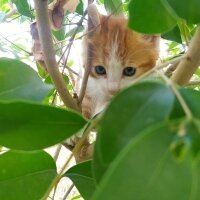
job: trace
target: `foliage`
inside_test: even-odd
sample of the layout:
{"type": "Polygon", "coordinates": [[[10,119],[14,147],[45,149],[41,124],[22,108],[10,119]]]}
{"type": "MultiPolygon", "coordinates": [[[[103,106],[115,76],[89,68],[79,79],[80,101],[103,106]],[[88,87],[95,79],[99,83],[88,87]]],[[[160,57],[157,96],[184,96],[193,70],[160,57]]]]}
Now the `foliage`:
{"type": "MultiPolygon", "coordinates": [[[[31,60],[23,43],[17,44],[0,35],[0,52],[11,52],[8,57],[16,58],[0,58],[0,146],[7,148],[5,152],[0,152],[0,199],[7,200],[22,199],[38,200],[45,196],[52,185],[59,178],[54,160],[43,149],[64,141],[77,133],[86,134],[89,128],[96,128],[98,133],[94,149],[94,154],[92,160],[81,163],[64,172],[62,176],[70,178],[78,189],[82,197],[86,200],[134,199],[141,200],[161,199],[166,200],[176,199],[187,200],[191,199],[196,200],[200,198],[200,151],[200,86],[177,87],[167,81],[155,80],[146,80],[140,81],[119,93],[112,101],[104,113],[88,122],[79,113],[64,109],[56,93],[52,82],[44,69],[37,63],[38,71],[33,70],[28,64],[31,60]]],[[[147,34],[161,34],[163,38],[168,39],[169,53],[165,60],[178,56],[187,49],[187,43],[192,37],[200,20],[198,0],[186,1],[158,0],[131,0],[127,8],[128,1],[121,1],[99,0],[98,3],[104,6],[106,10],[114,14],[123,12],[129,12],[129,27],[135,30],[147,34]]],[[[66,53],[70,51],[72,42],[84,34],[82,26],[77,23],[84,14],[85,1],[81,1],[74,14],[67,13],[63,24],[72,24],[52,33],[54,38],[57,57],[61,57],[58,67],[71,66],[69,58],[62,60],[63,54],[62,50],[67,44],[66,53]]],[[[0,0],[0,21],[5,24],[9,19],[22,24],[32,21],[35,14],[32,6],[29,1],[19,0],[13,0],[11,5],[7,0],[0,0]],[[16,6],[17,12],[10,16],[8,14],[13,5],[16,6]]],[[[72,94],[73,90],[67,74],[62,75],[66,80],[66,86],[72,94]]],[[[200,74],[198,69],[193,78],[199,80],[200,74]]]]}

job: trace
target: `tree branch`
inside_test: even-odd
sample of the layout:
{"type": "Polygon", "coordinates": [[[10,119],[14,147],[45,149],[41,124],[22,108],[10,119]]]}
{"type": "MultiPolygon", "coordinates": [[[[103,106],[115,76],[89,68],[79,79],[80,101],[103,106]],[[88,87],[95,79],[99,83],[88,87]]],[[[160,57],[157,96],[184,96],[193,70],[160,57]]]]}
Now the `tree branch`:
{"type": "Polygon", "coordinates": [[[53,48],[53,44],[50,27],[49,21],[48,14],[47,0],[34,0],[38,29],[39,34],[43,51],[44,55],[44,59],[49,73],[61,98],[66,106],[74,110],[78,111],[80,110],[76,102],[72,97],[67,89],[64,81],[60,72],[59,71],[57,63],[55,57],[54,49],[53,48]]]}
{"type": "MultiPolygon", "coordinates": [[[[81,88],[78,99],[80,105],[82,104],[83,98],[84,98],[86,89],[89,76],[91,68],[91,64],[92,60],[91,61],[92,55],[91,45],[87,44],[87,59],[85,67],[84,65],[85,71],[84,69],[84,74],[82,83],[81,88]]],[[[88,32],[91,31],[92,27],[92,23],[90,17],[88,17],[88,32]]],[[[88,0],[88,6],[93,3],[94,0],[88,0]]]]}
{"type": "Polygon", "coordinates": [[[200,27],[198,27],[196,32],[189,46],[189,48],[186,54],[185,58],[183,58],[177,67],[172,76],[171,79],[174,83],[176,83],[180,85],[184,85],[188,83],[193,74],[194,74],[200,63],[200,27]]]}

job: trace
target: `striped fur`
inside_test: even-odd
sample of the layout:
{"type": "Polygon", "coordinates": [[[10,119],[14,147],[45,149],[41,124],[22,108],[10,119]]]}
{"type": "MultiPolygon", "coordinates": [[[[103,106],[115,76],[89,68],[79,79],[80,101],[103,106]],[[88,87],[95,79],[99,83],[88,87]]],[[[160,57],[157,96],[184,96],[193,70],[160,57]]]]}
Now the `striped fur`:
{"type": "MultiPolygon", "coordinates": [[[[94,6],[91,6],[88,13],[93,23],[94,31],[85,38],[85,43],[91,44],[92,57],[91,70],[83,103],[82,110],[85,117],[90,118],[99,112],[102,111],[110,100],[118,91],[132,83],[134,79],[155,66],[159,52],[158,47],[159,41],[159,37],[155,36],[145,36],[130,30],[127,26],[127,21],[124,17],[118,16],[108,16],[100,15],[94,6]],[[136,75],[129,77],[122,74],[123,69],[129,66],[136,67],[136,75]],[[104,66],[106,70],[106,75],[101,76],[95,73],[94,67],[99,65],[104,66]]],[[[85,59],[88,57],[84,55],[85,59]]]]}

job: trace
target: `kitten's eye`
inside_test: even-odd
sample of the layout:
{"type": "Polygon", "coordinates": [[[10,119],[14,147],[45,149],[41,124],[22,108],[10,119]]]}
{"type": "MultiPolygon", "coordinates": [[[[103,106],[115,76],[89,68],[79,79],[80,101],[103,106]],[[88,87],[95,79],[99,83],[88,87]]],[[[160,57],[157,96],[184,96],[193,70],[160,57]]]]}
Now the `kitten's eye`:
{"type": "Polygon", "coordinates": [[[106,69],[102,66],[95,66],[95,72],[99,75],[105,75],[106,73],[106,69]]]}
{"type": "Polygon", "coordinates": [[[128,76],[133,76],[136,72],[136,68],[132,67],[126,67],[125,69],[124,67],[123,74],[123,75],[128,76]]]}

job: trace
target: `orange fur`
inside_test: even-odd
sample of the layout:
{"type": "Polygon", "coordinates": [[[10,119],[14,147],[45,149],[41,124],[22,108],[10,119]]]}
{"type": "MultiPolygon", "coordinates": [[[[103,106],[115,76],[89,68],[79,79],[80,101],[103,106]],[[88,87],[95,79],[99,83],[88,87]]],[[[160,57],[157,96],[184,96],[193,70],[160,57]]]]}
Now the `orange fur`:
{"type": "MultiPolygon", "coordinates": [[[[92,21],[96,21],[100,20],[100,25],[94,25],[95,30],[87,36],[86,41],[90,45],[91,49],[92,62],[91,71],[85,96],[83,100],[83,113],[87,118],[91,118],[99,109],[96,107],[104,107],[109,101],[111,97],[115,93],[126,85],[130,85],[134,79],[150,69],[155,66],[158,56],[159,52],[158,47],[158,40],[159,40],[157,36],[145,36],[141,34],[135,32],[131,30],[127,27],[127,21],[124,17],[116,16],[106,16],[95,13],[95,17],[99,18],[92,21]],[[128,66],[134,66],[136,69],[136,74],[132,77],[123,77],[123,75],[119,78],[114,80],[114,83],[116,83],[116,87],[111,87],[110,91],[105,86],[110,84],[109,81],[112,77],[112,74],[108,75],[107,74],[102,77],[95,73],[94,67],[99,65],[104,66],[107,71],[110,66],[111,52],[114,52],[117,61],[120,65],[118,66],[116,65],[117,70],[123,71],[124,68],[128,66]],[[123,84],[124,78],[126,83],[127,84],[123,84]],[[102,87],[98,86],[102,83],[102,87]],[[104,80],[107,83],[103,83],[104,80]],[[91,90],[95,90],[92,93],[91,90]],[[111,76],[110,78],[106,76],[111,76]]],[[[92,18],[94,16],[88,16],[92,18]]]]}

